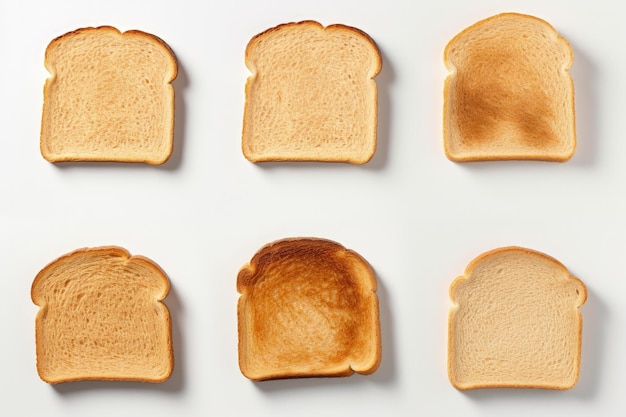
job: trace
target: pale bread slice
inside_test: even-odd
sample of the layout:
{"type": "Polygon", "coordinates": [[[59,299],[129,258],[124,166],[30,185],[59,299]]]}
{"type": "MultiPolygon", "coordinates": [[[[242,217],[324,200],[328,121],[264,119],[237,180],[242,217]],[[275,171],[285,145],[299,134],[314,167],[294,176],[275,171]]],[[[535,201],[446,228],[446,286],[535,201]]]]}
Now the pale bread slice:
{"type": "Polygon", "coordinates": [[[172,153],[174,130],[174,91],[171,83],[177,75],[177,64],[173,52],[162,40],[155,36],[141,31],[133,30],[122,33],[113,27],[105,26],[94,28],[85,28],[67,33],[53,40],[46,49],[45,65],[51,76],[45,81],[40,146],[43,157],[50,162],[81,161],[144,162],[150,164],[163,164],[172,153]]]}
{"type": "Polygon", "coordinates": [[[359,29],[339,24],[324,27],[313,20],[280,25],[254,36],[247,46],[245,61],[251,73],[247,81],[242,140],[243,155],[250,161],[317,161],[361,164],[370,160],[375,153],[377,129],[377,88],[374,78],[381,69],[382,61],[378,48],[372,39],[359,29]]]}
{"type": "Polygon", "coordinates": [[[54,384],[62,382],[85,380],[119,380],[153,382],[162,382],[168,379],[173,369],[173,357],[170,314],[162,300],[167,296],[170,286],[165,274],[153,261],[141,256],[132,256],[124,249],[112,246],[80,249],[59,258],[42,269],[33,282],[31,294],[33,302],[40,307],[36,320],[36,340],[37,370],[42,380],[54,384]]]}
{"type": "Polygon", "coordinates": [[[238,302],[239,361],[241,371],[247,378],[258,381],[272,379],[314,377],[347,376],[354,373],[371,374],[378,368],[381,357],[380,326],[375,274],[367,262],[356,253],[332,241],[314,238],[293,238],[273,242],[260,249],[240,271],[237,278],[237,290],[241,295],[238,302]]]}
{"type": "Polygon", "coordinates": [[[444,85],[444,148],[447,157],[454,161],[521,160],[566,161],[572,157],[576,148],[576,137],[574,103],[574,84],[568,71],[572,65],[573,55],[571,46],[550,24],[536,17],[515,13],[503,13],[478,22],[455,36],[445,48],[444,61],[449,73],[444,85]]]}
{"type": "Polygon", "coordinates": [[[524,388],[570,389],[578,382],[580,368],[582,336],[582,318],[579,308],[586,300],[586,288],[582,282],[569,274],[568,270],[558,261],[542,253],[519,247],[503,247],[480,255],[468,265],[463,276],[457,278],[450,287],[450,296],[454,304],[449,313],[448,373],[452,385],[459,389],[507,387],[524,388]]]}

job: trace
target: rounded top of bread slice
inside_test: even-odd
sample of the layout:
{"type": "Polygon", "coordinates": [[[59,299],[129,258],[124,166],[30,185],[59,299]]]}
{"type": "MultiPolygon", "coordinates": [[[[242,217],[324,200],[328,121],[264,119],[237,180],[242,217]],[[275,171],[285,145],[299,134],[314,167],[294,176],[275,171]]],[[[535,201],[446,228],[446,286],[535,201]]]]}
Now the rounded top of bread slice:
{"type": "MultiPolygon", "coordinates": [[[[174,53],[167,43],[157,36],[140,30],[128,30],[123,32],[112,26],[104,26],[80,28],[58,36],[49,43],[46,49],[44,64],[52,76],[59,70],[66,69],[66,66],[76,64],[66,58],[83,58],[86,52],[102,52],[97,50],[96,46],[102,47],[102,44],[94,43],[95,38],[106,39],[111,48],[115,48],[125,44],[134,43],[139,47],[149,48],[146,50],[138,49],[134,52],[145,52],[150,55],[155,54],[157,58],[162,60],[162,68],[167,69],[164,74],[163,82],[169,83],[177,77],[177,63],[174,53]]],[[[105,46],[105,52],[111,55],[113,59],[126,56],[119,55],[105,46]]],[[[140,54],[137,58],[143,58],[140,54]]]]}
{"type": "MultiPolygon", "coordinates": [[[[268,66],[275,65],[274,60],[279,59],[284,60],[293,59],[297,62],[301,62],[312,56],[322,59],[324,63],[332,66],[334,59],[340,59],[345,64],[364,72],[369,79],[374,78],[380,71],[382,67],[382,61],[378,47],[373,39],[365,32],[357,28],[342,24],[333,24],[325,26],[316,21],[310,20],[285,23],[266,30],[254,36],[247,45],[245,53],[246,65],[250,71],[255,72],[259,66],[268,66]],[[304,52],[304,56],[298,57],[290,56],[293,51],[304,52]],[[320,50],[329,54],[325,57],[319,54],[320,50]],[[323,49],[328,47],[328,42],[333,48],[323,49]],[[332,45],[332,43],[339,41],[338,45],[332,45]],[[365,61],[368,65],[363,65],[365,61]]],[[[315,62],[307,62],[309,66],[315,62]]]]}
{"type": "Polygon", "coordinates": [[[376,292],[376,279],[373,271],[367,262],[355,252],[334,241],[318,238],[286,238],[266,244],[254,255],[250,262],[240,270],[237,280],[237,290],[242,294],[254,288],[259,279],[266,279],[274,274],[280,275],[284,273],[289,275],[292,271],[285,267],[292,262],[296,269],[296,264],[301,263],[303,271],[310,267],[309,273],[312,278],[316,278],[320,272],[318,268],[343,276],[347,276],[361,286],[372,292],[376,292]]]}
{"type": "Polygon", "coordinates": [[[554,258],[541,252],[521,247],[510,246],[492,250],[482,254],[469,263],[463,276],[457,278],[450,288],[450,294],[452,301],[458,304],[468,300],[474,300],[477,295],[475,292],[478,288],[482,291],[498,291],[499,297],[509,297],[513,300],[521,295],[513,290],[529,288],[523,295],[552,300],[562,303],[566,306],[580,307],[586,301],[586,290],[581,281],[571,275],[565,266],[554,258]]]}
{"type": "Polygon", "coordinates": [[[130,281],[135,281],[152,293],[157,301],[163,300],[169,292],[170,284],[166,275],[152,260],[140,255],[131,255],[126,249],[116,246],[105,246],[99,247],[78,249],[60,257],[49,264],[38,273],[33,282],[31,292],[33,302],[41,307],[55,298],[66,295],[64,289],[74,280],[84,277],[90,278],[95,275],[113,282],[121,278],[130,281]]]}

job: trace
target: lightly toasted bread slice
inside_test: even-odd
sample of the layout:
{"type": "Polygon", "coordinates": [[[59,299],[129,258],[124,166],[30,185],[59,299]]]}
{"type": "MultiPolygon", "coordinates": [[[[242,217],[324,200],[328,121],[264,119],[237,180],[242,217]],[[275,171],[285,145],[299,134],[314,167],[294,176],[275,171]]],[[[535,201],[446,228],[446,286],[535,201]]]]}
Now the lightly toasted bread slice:
{"type": "Polygon", "coordinates": [[[450,41],[445,49],[444,60],[449,73],[444,86],[444,145],[446,156],[453,161],[522,160],[566,161],[572,157],[576,148],[576,136],[574,106],[574,84],[568,71],[572,64],[573,54],[571,46],[550,24],[536,17],[514,13],[503,13],[481,21],[464,30],[450,41]]]}
{"type": "Polygon", "coordinates": [[[237,278],[237,290],[241,294],[238,304],[239,362],[241,373],[254,381],[285,378],[347,376],[354,373],[371,374],[377,369],[381,358],[380,326],[375,274],[367,262],[356,253],[334,242],[316,238],[291,238],[270,243],[259,250],[248,264],[241,269],[237,278]]]}
{"type": "Polygon", "coordinates": [[[247,80],[242,139],[243,154],[249,161],[317,161],[362,164],[368,162],[375,153],[377,128],[377,88],[374,78],[381,70],[382,60],[376,44],[367,34],[356,28],[338,24],[325,27],[313,20],[279,25],[251,38],[246,50],[245,62],[251,74],[247,80]]]}
{"type": "Polygon", "coordinates": [[[450,297],[454,304],[449,313],[449,339],[448,368],[449,378],[453,386],[462,390],[480,388],[523,388],[570,389],[577,383],[580,369],[582,334],[582,318],[579,308],[586,300],[586,288],[582,282],[569,274],[568,270],[558,261],[542,253],[519,247],[504,247],[487,252],[474,259],[467,267],[464,275],[455,279],[450,288],[450,297]]]}
{"type": "Polygon", "coordinates": [[[169,291],[169,281],[164,272],[152,261],[142,256],[131,256],[126,249],[111,246],[80,249],[63,256],[43,268],[32,284],[31,296],[34,303],[40,307],[36,320],[36,338],[37,370],[42,380],[53,384],[63,382],[83,380],[119,380],[153,382],[162,382],[168,379],[173,369],[173,354],[171,336],[171,322],[168,309],[162,302],[169,291]]]}
{"type": "Polygon", "coordinates": [[[135,30],[122,33],[113,27],[104,26],[95,28],[83,28],[63,35],[53,40],[46,49],[45,65],[51,76],[45,81],[40,146],[42,156],[50,162],[71,161],[98,161],[164,163],[172,153],[174,129],[174,91],[171,83],[177,75],[177,64],[173,52],[163,41],[156,36],[135,30]]]}

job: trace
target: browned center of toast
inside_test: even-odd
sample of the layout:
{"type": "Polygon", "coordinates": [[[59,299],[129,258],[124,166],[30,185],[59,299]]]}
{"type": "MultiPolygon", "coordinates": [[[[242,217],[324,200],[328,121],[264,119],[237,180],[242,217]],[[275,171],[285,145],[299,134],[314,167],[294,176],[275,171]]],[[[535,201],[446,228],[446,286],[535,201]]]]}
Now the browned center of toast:
{"type": "Polygon", "coordinates": [[[311,363],[340,361],[349,355],[357,327],[355,322],[354,311],[359,309],[363,301],[349,271],[340,262],[336,262],[332,257],[321,257],[308,253],[301,253],[297,262],[290,256],[274,262],[265,269],[262,282],[258,282],[250,296],[251,315],[255,318],[253,328],[259,353],[284,363],[311,363]]]}
{"type": "Polygon", "coordinates": [[[458,128],[466,145],[479,145],[496,137],[512,132],[516,132],[516,138],[526,146],[538,148],[555,145],[559,140],[553,126],[555,118],[554,105],[541,81],[541,73],[529,62],[519,62],[513,51],[501,51],[490,49],[469,58],[465,66],[474,70],[458,70],[457,83],[464,88],[453,88],[454,95],[453,99],[458,103],[458,128]]]}

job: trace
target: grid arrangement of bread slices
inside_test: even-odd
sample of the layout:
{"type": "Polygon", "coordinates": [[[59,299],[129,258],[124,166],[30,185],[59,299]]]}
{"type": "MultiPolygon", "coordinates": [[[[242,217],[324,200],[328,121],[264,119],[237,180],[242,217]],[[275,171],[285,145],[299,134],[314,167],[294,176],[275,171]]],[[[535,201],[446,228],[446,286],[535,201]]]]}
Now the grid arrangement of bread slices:
{"type": "MultiPolygon", "coordinates": [[[[238,305],[239,361],[241,375],[256,381],[284,378],[344,376],[375,373],[381,361],[381,328],[374,270],[356,251],[321,237],[290,237],[266,244],[243,265],[232,286],[240,293],[238,305]]],[[[375,154],[378,104],[375,78],[384,62],[373,38],[359,29],[340,24],[325,26],[312,20],[278,25],[252,37],[245,51],[245,64],[251,72],[246,84],[241,155],[253,163],[268,161],[309,161],[366,164],[375,154]]],[[[443,54],[449,73],[444,86],[443,154],[453,162],[533,159],[564,162],[571,158],[576,148],[573,83],[568,71],[574,58],[569,44],[549,23],[532,16],[506,12],[475,23],[451,39],[443,54]]],[[[586,300],[586,287],[557,260],[528,248],[504,247],[477,256],[450,286],[448,377],[455,388],[523,387],[569,389],[577,383],[580,369],[582,320],[579,308],[586,300]]],[[[33,281],[31,297],[40,309],[36,319],[36,366],[41,379],[49,383],[85,380],[126,380],[158,383],[167,380],[173,371],[172,325],[166,303],[170,280],[155,261],[119,247],[80,248],[49,263],[33,281]]],[[[45,82],[40,146],[42,156],[51,163],[108,161],[162,164],[171,156],[174,139],[174,90],[171,84],[178,72],[175,54],[162,39],[138,30],[123,32],[109,26],[73,30],[49,42],[44,63],[51,75],[45,82]]]]}

